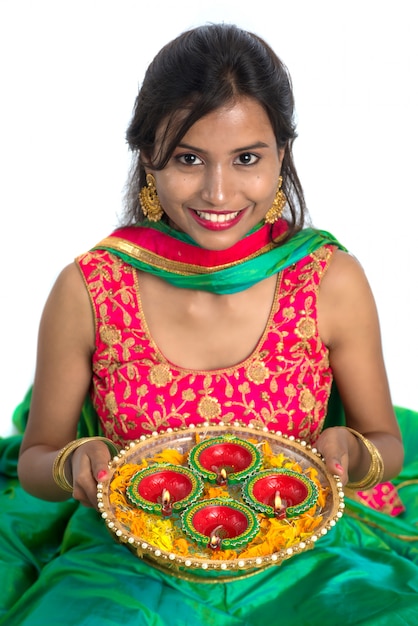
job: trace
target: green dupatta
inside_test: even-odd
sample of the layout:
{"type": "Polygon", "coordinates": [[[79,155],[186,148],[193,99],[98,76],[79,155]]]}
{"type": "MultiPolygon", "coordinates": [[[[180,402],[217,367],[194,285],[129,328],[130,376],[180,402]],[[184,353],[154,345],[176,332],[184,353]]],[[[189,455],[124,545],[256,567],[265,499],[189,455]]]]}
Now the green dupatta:
{"type": "Polygon", "coordinates": [[[295,263],[324,245],[331,244],[345,250],[335,237],[326,231],[309,228],[301,230],[286,241],[287,223],[282,219],[273,226],[260,224],[245,237],[229,249],[217,251],[209,250],[200,247],[187,235],[175,230],[165,223],[152,223],[147,221],[140,225],[118,229],[111,235],[96,245],[93,249],[106,249],[137,269],[153,274],[180,288],[208,291],[219,294],[228,294],[241,291],[295,263]]]}

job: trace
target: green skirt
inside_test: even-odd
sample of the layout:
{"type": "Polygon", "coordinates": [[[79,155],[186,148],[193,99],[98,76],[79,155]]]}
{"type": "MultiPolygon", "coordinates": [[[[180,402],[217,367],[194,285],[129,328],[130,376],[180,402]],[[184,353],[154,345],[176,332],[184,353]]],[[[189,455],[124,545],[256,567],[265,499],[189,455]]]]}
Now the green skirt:
{"type": "Polygon", "coordinates": [[[122,625],[183,626],[264,626],[268,624],[288,626],[367,625],[418,626],[418,457],[418,414],[404,409],[396,409],[406,445],[406,459],[403,471],[396,480],[406,511],[396,518],[375,511],[357,502],[346,499],[346,512],[336,526],[316,543],[315,548],[247,578],[226,582],[192,582],[158,570],[131,553],[127,547],[116,542],[97,512],[83,507],[73,500],[62,503],[48,503],[32,497],[22,490],[16,479],[16,465],[20,436],[0,440],[0,624],[10,626],[122,625]]]}

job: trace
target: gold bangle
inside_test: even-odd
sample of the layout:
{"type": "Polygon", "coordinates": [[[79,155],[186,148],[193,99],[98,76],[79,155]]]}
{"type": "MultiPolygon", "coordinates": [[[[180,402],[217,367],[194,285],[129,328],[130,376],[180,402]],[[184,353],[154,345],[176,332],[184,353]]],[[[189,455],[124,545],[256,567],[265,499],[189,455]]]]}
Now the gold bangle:
{"type": "Polygon", "coordinates": [[[365,491],[374,487],[382,481],[384,473],[384,465],[382,457],[377,447],[368,439],[358,432],[348,427],[345,428],[362,442],[370,454],[371,460],[370,466],[365,476],[361,480],[353,482],[349,481],[346,485],[347,488],[356,491],[365,491]]]}
{"type": "Polygon", "coordinates": [[[71,484],[68,480],[65,474],[65,464],[68,458],[77,446],[77,440],[70,442],[60,450],[54,460],[52,471],[52,475],[55,482],[61,489],[68,492],[72,492],[73,488],[71,484]]]}
{"type": "Polygon", "coordinates": [[[86,437],[74,440],[65,445],[58,453],[54,460],[52,471],[52,475],[55,482],[62,490],[72,493],[73,487],[67,478],[65,471],[65,465],[70,456],[72,455],[75,450],[84,444],[91,441],[102,441],[107,444],[110,452],[113,456],[118,454],[119,450],[115,444],[109,439],[99,436],[95,436],[93,437],[86,437]]]}

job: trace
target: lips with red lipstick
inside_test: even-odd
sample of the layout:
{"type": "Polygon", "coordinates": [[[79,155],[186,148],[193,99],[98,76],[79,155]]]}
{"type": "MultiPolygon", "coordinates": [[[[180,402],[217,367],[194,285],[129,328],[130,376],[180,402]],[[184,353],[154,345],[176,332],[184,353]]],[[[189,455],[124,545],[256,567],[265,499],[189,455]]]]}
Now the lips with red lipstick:
{"type": "Polygon", "coordinates": [[[194,215],[196,221],[205,228],[211,230],[222,230],[230,228],[240,221],[244,211],[227,212],[205,211],[192,210],[192,214],[194,215]]]}

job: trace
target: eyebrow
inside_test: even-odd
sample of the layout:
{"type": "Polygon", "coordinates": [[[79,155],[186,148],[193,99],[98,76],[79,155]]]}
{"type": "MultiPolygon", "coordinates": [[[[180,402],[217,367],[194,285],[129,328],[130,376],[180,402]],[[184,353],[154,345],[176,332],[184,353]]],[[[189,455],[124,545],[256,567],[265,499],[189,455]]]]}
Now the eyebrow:
{"type": "MultiPolygon", "coordinates": [[[[237,148],[232,151],[231,154],[236,154],[240,153],[247,152],[257,149],[268,148],[271,146],[264,142],[260,141],[250,145],[237,148]]],[[[207,154],[207,151],[201,148],[182,142],[178,144],[177,148],[187,149],[193,152],[197,152],[207,154]]]]}

